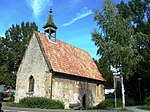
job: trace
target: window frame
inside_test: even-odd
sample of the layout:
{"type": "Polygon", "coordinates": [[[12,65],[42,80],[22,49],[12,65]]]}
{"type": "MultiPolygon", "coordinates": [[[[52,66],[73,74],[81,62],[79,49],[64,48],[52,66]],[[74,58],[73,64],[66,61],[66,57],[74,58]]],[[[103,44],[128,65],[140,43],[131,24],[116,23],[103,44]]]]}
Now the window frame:
{"type": "Polygon", "coordinates": [[[29,85],[28,92],[34,92],[34,85],[35,81],[33,76],[31,75],[29,78],[29,85]]]}

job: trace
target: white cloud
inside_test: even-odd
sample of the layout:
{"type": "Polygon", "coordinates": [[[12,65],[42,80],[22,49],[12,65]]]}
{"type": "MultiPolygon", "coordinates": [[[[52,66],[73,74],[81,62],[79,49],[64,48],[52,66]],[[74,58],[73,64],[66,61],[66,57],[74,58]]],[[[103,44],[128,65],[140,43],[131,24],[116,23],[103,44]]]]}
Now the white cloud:
{"type": "Polygon", "coordinates": [[[81,11],[81,13],[77,13],[77,16],[69,22],[63,24],[63,26],[67,26],[72,24],[78,20],[79,20],[92,14],[92,11],[90,10],[86,7],[84,7],[81,11]]]}
{"type": "Polygon", "coordinates": [[[31,7],[32,11],[33,9],[33,16],[36,18],[40,15],[43,10],[48,6],[51,6],[52,4],[52,0],[26,0],[28,6],[31,7]]]}

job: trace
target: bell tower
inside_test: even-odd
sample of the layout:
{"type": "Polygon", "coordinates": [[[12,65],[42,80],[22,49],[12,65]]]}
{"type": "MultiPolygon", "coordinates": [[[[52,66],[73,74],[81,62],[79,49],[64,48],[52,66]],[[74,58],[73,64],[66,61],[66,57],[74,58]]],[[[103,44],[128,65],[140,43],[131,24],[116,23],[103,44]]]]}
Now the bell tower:
{"type": "Polygon", "coordinates": [[[52,11],[52,7],[49,12],[50,12],[47,22],[43,27],[44,29],[44,33],[47,34],[48,34],[49,40],[53,42],[56,42],[56,33],[57,27],[54,22],[53,20],[52,11]]]}

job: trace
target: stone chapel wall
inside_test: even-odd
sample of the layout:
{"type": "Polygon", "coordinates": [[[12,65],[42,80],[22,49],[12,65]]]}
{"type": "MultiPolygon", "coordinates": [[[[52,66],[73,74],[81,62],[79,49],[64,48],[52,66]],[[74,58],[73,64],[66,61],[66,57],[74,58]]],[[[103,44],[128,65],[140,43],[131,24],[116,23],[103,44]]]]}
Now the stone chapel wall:
{"type": "Polygon", "coordinates": [[[104,88],[103,84],[96,85],[98,84],[94,82],[90,82],[90,81],[83,78],[75,77],[77,78],[70,78],[70,75],[67,79],[67,75],[61,76],[56,76],[56,78],[54,74],[52,84],[52,99],[59,100],[65,103],[65,108],[69,108],[69,103],[75,103],[79,101],[81,104],[82,106],[83,100],[83,95],[87,96],[86,97],[86,106],[87,108],[92,107],[96,105],[100,102],[104,100],[105,99],[104,92],[104,88]],[[99,90],[98,94],[97,95],[97,90],[99,90]],[[100,89],[97,89],[98,88],[100,89]]]}
{"type": "Polygon", "coordinates": [[[33,96],[37,96],[44,97],[46,96],[46,92],[48,92],[48,86],[46,89],[47,79],[47,74],[48,68],[44,58],[38,42],[34,34],[30,41],[29,45],[26,51],[20,66],[18,70],[17,76],[16,87],[16,91],[15,102],[19,102],[19,99],[26,97],[30,95],[33,96]],[[32,76],[33,76],[35,81],[34,88],[34,90],[33,95],[28,92],[29,86],[29,77],[32,76]]]}

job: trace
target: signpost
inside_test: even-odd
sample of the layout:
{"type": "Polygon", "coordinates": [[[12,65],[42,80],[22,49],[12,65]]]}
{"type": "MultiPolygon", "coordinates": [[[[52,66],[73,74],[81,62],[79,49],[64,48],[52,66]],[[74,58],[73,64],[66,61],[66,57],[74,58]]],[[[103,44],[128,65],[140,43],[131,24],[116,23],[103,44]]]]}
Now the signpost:
{"type": "Polygon", "coordinates": [[[125,96],[124,91],[125,93],[123,81],[123,76],[121,74],[121,79],[122,91],[122,108],[125,109],[125,96]]]}
{"type": "Polygon", "coordinates": [[[121,82],[122,92],[122,108],[125,109],[125,96],[124,91],[125,93],[123,81],[123,76],[119,74],[115,73],[114,74],[114,86],[115,92],[114,90],[115,102],[115,109],[117,106],[117,102],[116,95],[116,91],[117,85],[116,87],[117,83],[117,82],[121,82]]]}

